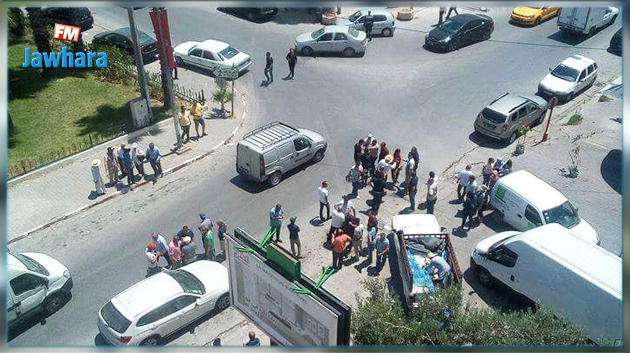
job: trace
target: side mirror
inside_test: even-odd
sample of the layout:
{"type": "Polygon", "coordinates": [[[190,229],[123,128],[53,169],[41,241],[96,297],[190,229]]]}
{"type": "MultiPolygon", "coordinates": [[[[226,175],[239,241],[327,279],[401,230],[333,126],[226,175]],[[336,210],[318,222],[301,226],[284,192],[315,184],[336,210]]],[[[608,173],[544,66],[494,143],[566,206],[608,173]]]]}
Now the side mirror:
{"type": "Polygon", "coordinates": [[[199,297],[196,301],[196,305],[199,306],[201,306],[203,304],[201,299],[199,297]]]}

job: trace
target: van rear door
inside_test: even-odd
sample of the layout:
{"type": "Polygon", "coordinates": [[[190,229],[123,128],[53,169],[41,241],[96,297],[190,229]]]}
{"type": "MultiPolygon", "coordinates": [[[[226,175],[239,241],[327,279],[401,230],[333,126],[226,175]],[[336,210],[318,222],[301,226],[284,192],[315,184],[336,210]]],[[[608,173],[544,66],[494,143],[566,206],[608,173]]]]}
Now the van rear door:
{"type": "Polygon", "coordinates": [[[259,172],[260,170],[259,162],[259,154],[252,150],[247,145],[239,143],[237,146],[237,173],[256,179],[260,178],[259,172]]]}

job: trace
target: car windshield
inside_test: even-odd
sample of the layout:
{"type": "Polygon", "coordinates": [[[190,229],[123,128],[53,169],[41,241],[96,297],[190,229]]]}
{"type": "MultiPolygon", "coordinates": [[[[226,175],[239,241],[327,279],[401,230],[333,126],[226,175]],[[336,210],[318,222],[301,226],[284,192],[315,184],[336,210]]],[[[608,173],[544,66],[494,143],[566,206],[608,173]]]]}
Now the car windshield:
{"type": "Polygon", "coordinates": [[[31,271],[47,276],[49,275],[49,273],[44,266],[39,263],[33,259],[29,257],[22,254],[13,254],[25,267],[31,271]]]}
{"type": "Polygon", "coordinates": [[[355,38],[358,38],[360,32],[357,30],[353,28],[349,27],[348,28],[348,33],[355,38]]]}
{"type": "Polygon", "coordinates": [[[203,295],[205,291],[203,284],[194,276],[186,271],[178,270],[168,271],[164,271],[180,284],[184,292],[192,294],[203,295]]]}
{"type": "Polygon", "coordinates": [[[137,31],[140,44],[141,43],[145,43],[152,42],[154,41],[152,37],[145,33],[141,31],[137,31]]]}
{"type": "Polygon", "coordinates": [[[224,57],[224,58],[228,60],[232,58],[238,54],[239,52],[238,50],[230,46],[220,52],[220,55],[224,57]]]}
{"type": "Polygon", "coordinates": [[[456,21],[454,21],[451,19],[445,21],[442,25],[438,27],[446,32],[451,33],[456,33],[464,24],[464,23],[456,21]]]}
{"type": "Polygon", "coordinates": [[[356,21],[357,19],[361,17],[362,14],[360,10],[356,12],[348,17],[348,19],[352,22],[356,21]]]}
{"type": "Polygon", "coordinates": [[[482,116],[486,119],[493,122],[493,123],[500,124],[504,123],[506,120],[506,116],[491,109],[487,108],[485,108],[482,112],[482,116]]]}
{"type": "Polygon", "coordinates": [[[318,30],[311,33],[311,38],[313,39],[317,39],[325,32],[325,28],[322,28],[318,30]]]}
{"type": "Polygon", "coordinates": [[[569,201],[567,201],[561,205],[551,209],[542,212],[546,223],[557,223],[567,228],[571,228],[577,225],[580,221],[580,217],[577,210],[573,207],[569,201]]]}
{"type": "Polygon", "coordinates": [[[101,315],[105,322],[110,327],[115,331],[122,334],[127,330],[131,323],[128,319],[121,314],[114,306],[110,300],[101,310],[101,315]]]}
{"type": "Polygon", "coordinates": [[[487,253],[501,246],[507,242],[507,241],[516,236],[522,234],[520,233],[516,233],[516,234],[509,236],[508,237],[501,240],[494,244],[489,247],[487,253]]]}
{"type": "Polygon", "coordinates": [[[579,72],[577,70],[562,64],[559,64],[555,69],[551,71],[551,74],[556,77],[562,79],[566,81],[575,82],[579,76],[579,72]]]}

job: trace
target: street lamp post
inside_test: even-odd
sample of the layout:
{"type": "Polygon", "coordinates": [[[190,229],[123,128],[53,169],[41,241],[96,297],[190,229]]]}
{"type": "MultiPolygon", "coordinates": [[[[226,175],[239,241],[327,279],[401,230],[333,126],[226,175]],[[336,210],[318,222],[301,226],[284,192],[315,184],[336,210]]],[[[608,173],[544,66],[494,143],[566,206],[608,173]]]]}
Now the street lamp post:
{"type": "Polygon", "coordinates": [[[138,74],[138,79],[140,87],[142,98],[146,100],[147,106],[147,112],[150,120],[152,123],[153,119],[151,106],[150,95],[142,56],[138,38],[134,15],[134,9],[130,7],[127,7],[128,14],[130,26],[131,35],[134,48],[134,56],[137,70],[138,74]]]}
{"type": "Polygon", "coordinates": [[[552,117],[553,110],[558,100],[556,96],[554,96],[549,100],[550,111],[545,130],[541,142],[543,142],[547,141],[549,136],[548,131],[552,117]]]}

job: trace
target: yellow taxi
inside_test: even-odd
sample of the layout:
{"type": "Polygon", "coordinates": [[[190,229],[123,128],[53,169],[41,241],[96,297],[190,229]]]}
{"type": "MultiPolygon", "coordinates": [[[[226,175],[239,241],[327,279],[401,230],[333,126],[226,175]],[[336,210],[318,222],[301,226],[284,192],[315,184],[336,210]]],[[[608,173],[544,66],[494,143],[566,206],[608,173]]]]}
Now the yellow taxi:
{"type": "Polygon", "coordinates": [[[522,24],[527,25],[537,25],[540,23],[556,16],[559,14],[559,8],[555,7],[516,7],[512,12],[510,21],[514,23],[522,24]]]}

